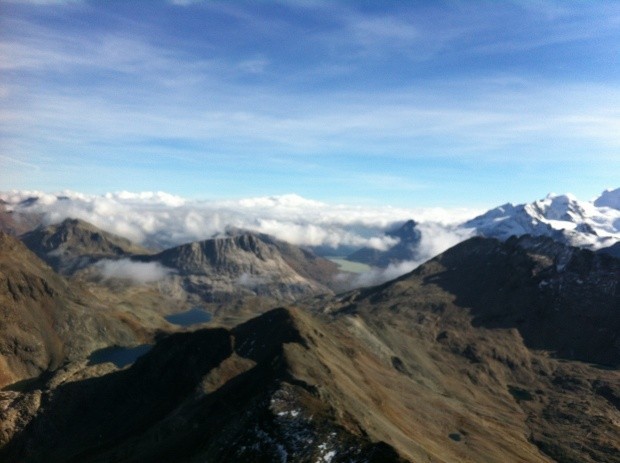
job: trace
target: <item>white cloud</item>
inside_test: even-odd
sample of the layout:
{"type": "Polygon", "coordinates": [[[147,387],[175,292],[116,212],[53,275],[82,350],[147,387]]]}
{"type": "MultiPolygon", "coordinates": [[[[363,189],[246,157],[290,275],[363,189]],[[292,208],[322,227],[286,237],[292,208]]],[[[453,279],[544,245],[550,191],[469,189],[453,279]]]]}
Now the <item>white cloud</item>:
{"type": "Polygon", "coordinates": [[[421,233],[421,239],[419,248],[421,252],[419,258],[421,263],[441,253],[451,247],[473,236],[473,230],[469,229],[462,229],[457,227],[445,226],[437,223],[429,222],[419,223],[419,229],[421,233]]]}
{"type": "Polygon", "coordinates": [[[351,285],[353,288],[370,286],[379,284],[394,279],[411,271],[417,267],[423,262],[417,261],[405,261],[395,264],[391,264],[386,268],[373,268],[366,272],[359,274],[352,280],[351,285]]]}
{"type": "Polygon", "coordinates": [[[96,263],[95,266],[100,272],[103,277],[107,279],[115,278],[132,280],[137,283],[146,283],[155,282],[161,280],[170,274],[172,270],[154,262],[150,263],[136,262],[129,259],[113,260],[105,259],[96,263]]]}
{"type": "Polygon", "coordinates": [[[337,247],[344,246],[360,247],[367,246],[383,250],[394,244],[394,239],[385,236],[384,232],[396,223],[411,219],[424,223],[432,222],[434,237],[428,239],[429,247],[434,250],[442,247],[436,244],[444,225],[457,223],[473,217],[482,211],[465,209],[366,207],[341,204],[333,205],[292,195],[213,201],[189,200],[161,192],[131,193],[127,192],[113,193],[98,196],[66,191],[55,195],[36,191],[13,191],[0,194],[0,198],[16,211],[41,213],[46,223],[57,223],[67,218],[79,218],[106,230],[147,246],[166,247],[209,238],[222,233],[231,227],[265,233],[296,245],[337,247]],[[34,202],[21,202],[29,198],[39,198],[34,202]]]}
{"type": "Polygon", "coordinates": [[[469,238],[473,235],[473,230],[469,229],[463,229],[431,222],[425,222],[418,225],[421,235],[420,245],[417,249],[418,257],[416,260],[404,261],[392,264],[385,268],[374,268],[358,275],[352,280],[351,285],[354,287],[361,287],[379,284],[396,278],[413,270],[423,263],[462,241],[469,238]]]}

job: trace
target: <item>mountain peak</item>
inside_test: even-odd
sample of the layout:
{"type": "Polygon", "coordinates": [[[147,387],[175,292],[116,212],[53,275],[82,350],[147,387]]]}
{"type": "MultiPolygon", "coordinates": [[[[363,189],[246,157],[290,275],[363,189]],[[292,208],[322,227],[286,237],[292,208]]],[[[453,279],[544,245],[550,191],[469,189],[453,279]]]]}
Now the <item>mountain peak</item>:
{"type": "Polygon", "coordinates": [[[337,265],[312,253],[269,236],[241,230],[233,230],[226,235],[198,242],[189,243],[166,250],[156,255],[142,258],[143,260],[156,261],[166,266],[177,270],[180,276],[187,280],[187,284],[209,299],[217,300],[235,295],[247,295],[276,296],[284,300],[294,300],[301,296],[331,292],[329,286],[335,281],[334,277],[338,271],[337,265]]]}
{"type": "Polygon", "coordinates": [[[68,218],[60,223],[46,226],[41,226],[20,236],[23,243],[60,273],[70,274],[100,258],[114,258],[136,254],[147,254],[149,251],[133,243],[127,239],[107,232],[98,228],[94,225],[80,219],[68,218]]]}
{"type": "Polygon", "coordinates": [[[390,248],[384,251],[368,247],[362,248],[346,257],[350,260],[363,263],[369,265],[379,267],[385,267],[397,262],[414,260],[417,256],[417,248],[421,238],[421,233],[416,222],[411,219],[398,227],[384,234],[399,241],[390,248]]]}
{"type": "Polygon", "coordinates": [[[421,234],[417,227],[418,224],[412,219],[410,219],[400,226],[390,231],[386,232],[386,235],[397,238],[402,242],[408,243],[417,242],[421,239],[421,234]]]}
{"type": "Polygon", "coordinates": [[[504,205],[493,209],[465,223],[463,227],[475,229],[479,235],[505,240],[512,236],[521,236],[527,234],[538,236],[549,236],[563,243],[595,250],[613,245],[620,240],[620,231],[617,224],[620,223],[620,210],[600,207],[601,204],[614,204],[618,189],[594,203],[579,201],[571,194],[549,194],[544,198],[531,203],[514,206],[504,205]]]}

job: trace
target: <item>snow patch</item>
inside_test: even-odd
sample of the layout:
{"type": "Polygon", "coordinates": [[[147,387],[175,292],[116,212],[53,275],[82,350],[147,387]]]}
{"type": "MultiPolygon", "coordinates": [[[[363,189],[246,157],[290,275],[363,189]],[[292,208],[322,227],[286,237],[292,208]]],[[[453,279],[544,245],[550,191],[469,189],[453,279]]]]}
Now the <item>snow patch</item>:
{"type": "Polygon", "coordinates": [[[545,198],[532,203],[513,206],[509,204],[498,207],[464,223],[464,228],[470,228],[474,233],[501,239],[528,234],[535,236],[547,236],[570,245],[596,250],[613,245],[620,240],[620,206],[620,189],[607,191],[593,203],[578,200],[571,194],[562,195],[550,194],[545,198]]]}

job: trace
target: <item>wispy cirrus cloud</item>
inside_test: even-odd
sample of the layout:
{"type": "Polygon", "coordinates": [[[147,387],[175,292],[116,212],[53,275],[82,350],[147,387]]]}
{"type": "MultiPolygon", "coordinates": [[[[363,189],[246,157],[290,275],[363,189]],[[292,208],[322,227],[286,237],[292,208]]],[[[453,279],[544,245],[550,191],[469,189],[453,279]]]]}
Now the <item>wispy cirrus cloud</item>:
{"type": "MultiPolygon", "coordinates": [[[[187,9],[161,2],[146,19],[134,5],[120,10],[86,2],[76,7],[15,8],[15,13],[4,18],[0,42],[2,79],[0,145],[8,157],[49,170],[48,178],[29,176],[42,187],[97,185],[104,175],[90,174],[119,166],[116,187],[110,174],[101,190],[127,188],[129,178],[142,181],[136,188],[165,188],[185,192],[188,184],[201,184],[199,172],[213,172],[205,188],[231,196],[236,189],[255,185],[254,195],[268,192],[256,178],[273,176],[272,184],[295,178],[308,194],[330,191],[336,197],[363,195],[363,183],[371,196],[396,198],[397,185],[432,202],[430,191],[455,186],[445,179],[457,177],[462,189],[470,189],[492,173],[490,165],[501,165],[503,173],[518,167],[525,192],[529,172],[546,168],[548,162],[581,163],[587,151],[593,176],[603,177],[614,160],[618,139],[620,92],[614,73],[599,65],[612,57],[618,43],[612,39],[619,14],[615,5],[606,2],[591,8],[556,3],[538,7],[530,2],[512,2],[483,9],[475,5],[413,7],[398,3],[379,10],[352,4],[315,2],[283,2],[276,8],[254,3],[195,2],[187,9]],[[171,15],[172,8],[180,29],[161,19],[171,15]],[[511,19],[521,27],[502,27],[511,19]],[[134,175],[149,167],[152,175],[134,175]],[[478,169],[463,169],[460,161],[478,169]],[[59,13],[71,13],[66,22],[59,13]]],[[[13,162],[7,180],[29,177],[13,162]]],[[[279,192],[293,190],[285,182],[279,192]]]]}

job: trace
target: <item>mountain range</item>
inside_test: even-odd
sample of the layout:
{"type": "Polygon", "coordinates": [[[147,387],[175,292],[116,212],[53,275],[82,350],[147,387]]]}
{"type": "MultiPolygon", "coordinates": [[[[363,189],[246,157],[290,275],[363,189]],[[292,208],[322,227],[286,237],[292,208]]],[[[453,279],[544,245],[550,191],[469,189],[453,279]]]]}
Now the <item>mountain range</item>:
{"type": "MultiPolygon", "coordinates": [[[[469,230],[470,235],[485,236],[505,240],[513,236],[545,236],[568,245],[594,250],[620,257],[620,188],[613,190],[607,190],[598,198],[591,202],[578,201],[574,196],[549,194],[546,198],[529,203],[515,205],[508,203],[492,209],[483,214],[458,225],[456,229],[469,230]]],[[[420,260],[422,234],[417,223],[410,219],[403,225],[392,230],[387,231],[385,235],[396,239],[397,243],[388,249],[363,248],[349,255],[347,259],[379,267],[385,267],[399,262],[420,260]]]]}
{"type": "MultiPolygon", "coordinates": [[[[557,194],[531,204],[501,206],[461,225],[473,235],[397,278],[376,286],[355,287],[354,276],[305,246],[294,245],[263,233],[233,228],[210,238],[152,251],[80,220],[70,219],[24,231],[13,212],[5,210],[12,235],[0,232],[0,461],[39,462],[218,462],[222,461],[351,462],[620,462],[620,260],[613,255],[618,243],[618,189],[588,204],[557,194]],[[122,365],[100,354],[138,352],[122,365]],[[204,316],[197,321],[177,323],[172,315],[194,316],[196,312],[204,316]]],[[[381,268],[420,258],[429,228],[411,220],[394,224],[380,239],[394,245],[382,251],[365,246],[348,257],[381,268]]]]}
{"type": "Polygon", "coordinates": [[[211,302],[229,301],[233,298],[251,295],[268,297],[280,301],[292,301],[304,297],[331,292],[330,287],[338,286],[335,277],[339,272],[336,264],[309,251],[275,239],[267,235],[243,231],[235,231],[226,236],[186,244],[166,250],[152,256],[135,256],[138,260],[146,262],[156,262],[173,270],[182,280],[183,286],[193,293],[199,294],[204,301],[211,302]]]}
{"type": "Polygon", "coordinates": [[[321,256],[349,257],[355,261],[382,267],[405,261],[420,262],[473,235],[494,237],[504,240],[513,235],[549,236],[570,245],[614,253],[613,246],[620,241],[620,188],[605,191],[593,201],[580,201],[570,194],[562,195],[551,194],[540,200],[516,205],[506,203],[472,219],[460,221],[446,217],[440,222],[408,218],[387,220],[390,211],[376,211],[346,210],[341,218],[327,205],[295,198],[295,203],[308,209],[309,219],[303,210],[291,209],[290,198],[268,198],[275,211],[261,209],[262,216],[253,217],[242,200],[236,208],[227,203],[210,206],[199,203],[188,203],[184,206],[162,200],[162,204],[146,201],[143,205],[136,199],[124,199],[127,195],[92,197],[81,195],[49,195],[27,192],[0,193],[0,229],[14,235],[33,230],[39,224],[57,224],[63,219],[79,217],[111,233],[120,234],[157,251],[188,243],[223,236],[231,227],[264,235],[268,233],[282,242],[294,243],[321,256]]]}
{"type": "Polygon", "coordinates": [[[491,210],[463,224],[464,228],[472,228],[478,235],[494,237],[501,239],[527,234],[535,236],[547,236],[570,245],[596,250],[611,246],[620,241],[620,188],[605,192],[593,202],[578,201],[573,195],[549,195],[544,199],[531,203],[514,206],[509,203],[491,210]]]}
{"type": "Polygon", "coordinates": [[[617,462],[620,454],[618,420],[620,413],[619,293],[620,264],[617,259],[562,245],[547,238],[527,237],[502,241],[473,237],[398,279],[378,286],[309,301],[301,306],[273,310],[230,329],[213,328],[168,335],[129,368],[80,379],[60,369],[43,388],[26,390],[12,400],[18,411],[10,440],[0,451],[0,456],[8,461],[174,461],[438,461],[617,462]],[[36,394],[45,406],[26,408],[36,394]]]}

